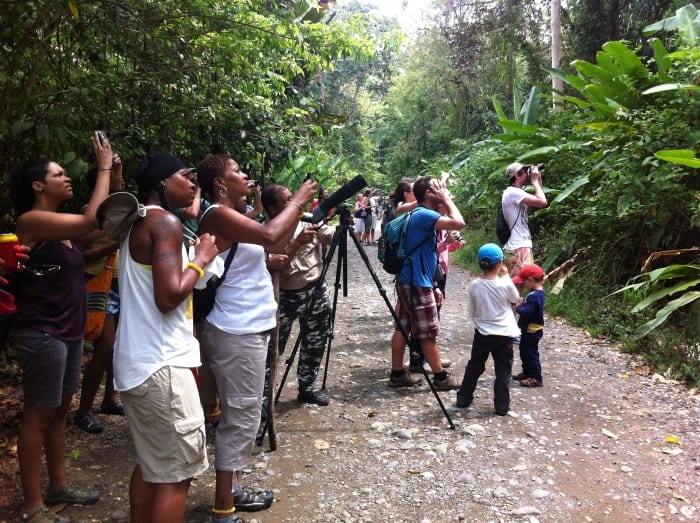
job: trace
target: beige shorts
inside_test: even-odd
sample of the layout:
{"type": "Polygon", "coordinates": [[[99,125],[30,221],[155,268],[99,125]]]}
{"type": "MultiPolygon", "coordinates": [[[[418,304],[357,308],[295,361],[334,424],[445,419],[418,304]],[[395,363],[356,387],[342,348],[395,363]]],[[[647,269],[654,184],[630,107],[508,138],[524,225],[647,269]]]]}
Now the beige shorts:
{"type": "Polygon", "coordinates": [[[514,250],[504,250],[505,263],[511,278],[515,277],[521,270],[524,265],[534,263],[531,247],[521,247],[514,250]]]}
{"type": "Polygon", "coordinates": [[[193,373],[190,369],[166,366],[153,373],[144,383],[130,390],[121,392],[121,397],[136,452],[137,462],[140,466],[144,480],[151,483],[177,483],[203,474],[208,468],[203,413],[193,373]]]}

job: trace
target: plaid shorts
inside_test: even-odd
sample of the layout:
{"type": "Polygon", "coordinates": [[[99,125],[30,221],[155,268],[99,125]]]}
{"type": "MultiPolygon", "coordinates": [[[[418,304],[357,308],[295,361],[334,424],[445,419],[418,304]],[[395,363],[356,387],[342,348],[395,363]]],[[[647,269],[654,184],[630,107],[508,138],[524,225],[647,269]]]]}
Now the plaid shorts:
{"type": "Polygon", "coordinates": [[[400,325],[416,339],[437,338],[440,332],[440,328],[438,314],[433,289],[425,287],[415,287],[405,283],[397,282],[396,286],[400,305],[398,313],[400,325]]]}

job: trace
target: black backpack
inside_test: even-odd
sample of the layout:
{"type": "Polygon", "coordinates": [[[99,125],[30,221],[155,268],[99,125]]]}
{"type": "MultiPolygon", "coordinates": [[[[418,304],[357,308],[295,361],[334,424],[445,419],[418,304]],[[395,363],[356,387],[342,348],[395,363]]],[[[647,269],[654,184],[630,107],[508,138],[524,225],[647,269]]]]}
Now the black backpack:
{"type": "Polygon", "coordinates": [[[505,245],[508,241],[511,235],[512,229],[513,228],[509,227],[505,218],[502,205],[499,207],[496,225],[496,234],[498,238],[501,245],[505,245]]]}
{"type": "MultiPolygon", "coordinates": [[[[519,206],[518,215],[517,215],[512,227],[509,226],[505,218],[502,205],[499,207],[496,225],[496,234],[499,241],[502,245],[506,244],[510,238],[513,229],[517,223],[520,217],[522,210],[522,206],[519,206]]],[[[530,228],[529,222],[527,227],[530,228]]]]}

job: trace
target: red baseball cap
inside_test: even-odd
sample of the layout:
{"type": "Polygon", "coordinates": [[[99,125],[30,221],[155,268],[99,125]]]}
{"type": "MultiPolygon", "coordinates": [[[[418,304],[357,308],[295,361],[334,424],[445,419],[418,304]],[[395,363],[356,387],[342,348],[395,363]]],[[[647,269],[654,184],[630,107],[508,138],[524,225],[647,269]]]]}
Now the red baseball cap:
{"type": "Polygon", "coordinates": [[[524,265],[520,272],[516,276],[512,278],[513,283],[518,284],[522,283],[525,279],[531,278],[536,280],[543,279],[545,275],[544,271],[539,265],[533,264],[527,264],[529,265],[524,265]]]}

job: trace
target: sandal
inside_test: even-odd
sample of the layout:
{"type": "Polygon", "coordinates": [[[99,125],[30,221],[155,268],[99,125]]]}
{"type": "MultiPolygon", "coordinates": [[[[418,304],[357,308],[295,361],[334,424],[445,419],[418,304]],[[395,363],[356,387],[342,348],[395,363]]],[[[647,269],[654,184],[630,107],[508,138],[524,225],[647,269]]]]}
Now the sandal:
{"type": "Polygon", "coordinates": [[[234,507],[240,511],[250,511],[248,512],[263,510],[269,508],[274,500],[274,496],[273,492],[269,490],[259,491],[253,491],[244,487],[242,487],[234,492],[234,507]]]}
{"type": "Polygon", "coordinates": [[[537,380],[533,378],[530,377],[520,381],[520,385],[524,387],[542,387],[543,385],[541,380],[537,380]]]}

